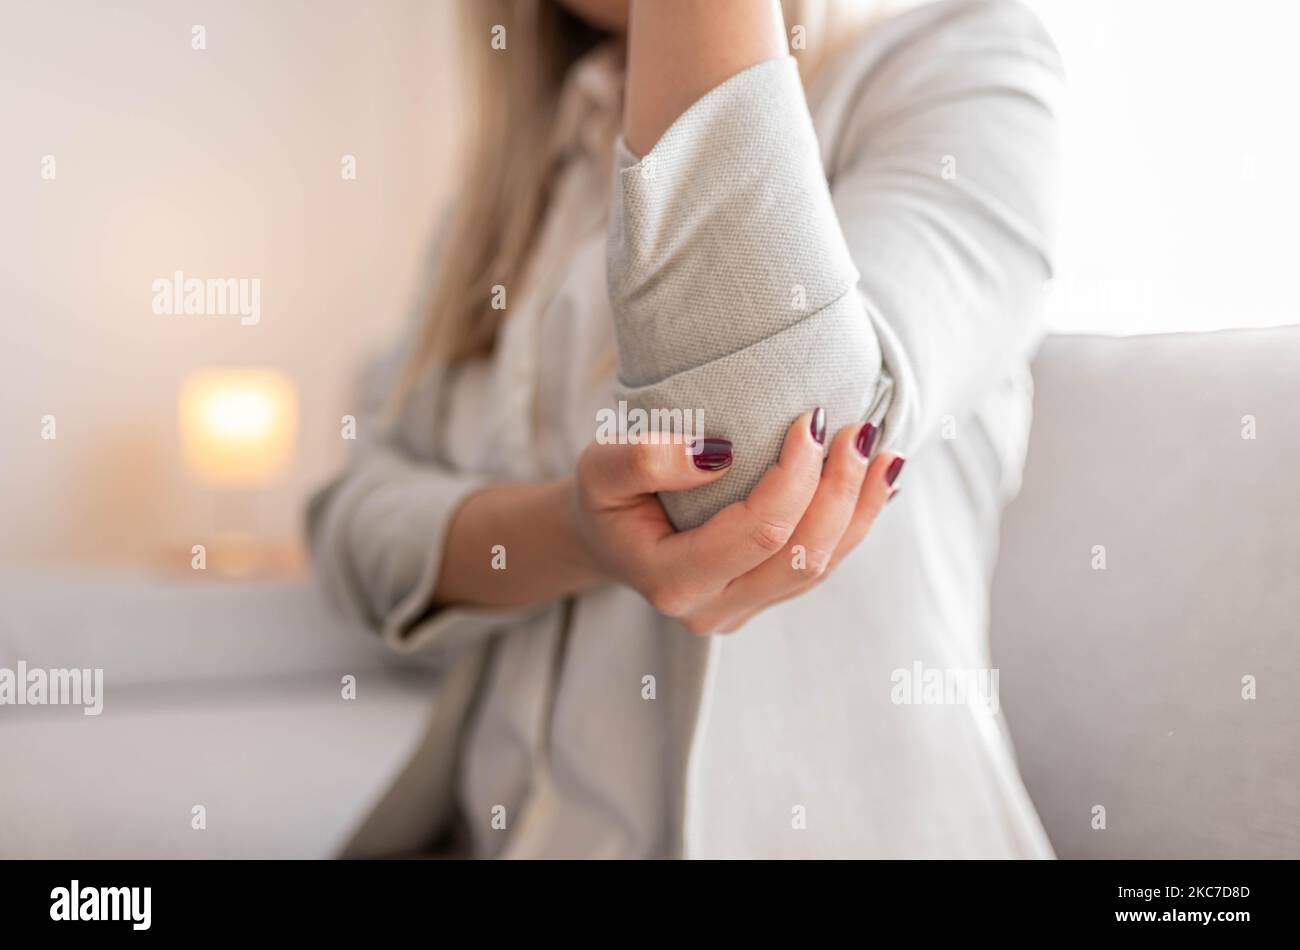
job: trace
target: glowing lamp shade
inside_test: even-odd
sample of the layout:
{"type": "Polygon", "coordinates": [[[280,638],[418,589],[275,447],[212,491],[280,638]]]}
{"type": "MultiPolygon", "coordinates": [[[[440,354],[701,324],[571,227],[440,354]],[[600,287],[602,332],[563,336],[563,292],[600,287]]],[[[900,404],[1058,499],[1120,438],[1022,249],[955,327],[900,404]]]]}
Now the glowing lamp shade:
{"type": "Polygon", "coordinates": [[[289,467],[296,449],[298,402],[295,386],[286,375],[270,369],[209,369],[191,373],[182,384],[179,399],[179,423],[184,456],[190,472],[201,482],[212,487],[245,488],[266,485],[289,467]]]}

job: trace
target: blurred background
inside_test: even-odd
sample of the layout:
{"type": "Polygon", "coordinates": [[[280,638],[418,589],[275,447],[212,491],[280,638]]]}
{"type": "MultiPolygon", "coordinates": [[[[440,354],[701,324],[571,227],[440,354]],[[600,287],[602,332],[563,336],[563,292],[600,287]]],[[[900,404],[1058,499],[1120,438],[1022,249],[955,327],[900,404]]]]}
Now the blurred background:
{"type": "Polygon", "coordinates": [[[303,498],[344,456],[341,424],[360,362],[385,344],[410,311],[436,212],[451,188],[449,148],[459,123],[449,24],[452,0],[379,2],[6,2],[0,24],[0,106],[7,145],[0,153],[0,270],[6,318],[0,323],[0,445],[0,558],[6,563],[146,564],[209,538],[235,493],[240,515],[272,539],[294,536],[303,498]],[[299,411],[293,463],[244,489],[203,485],[184,461],[178,417],[181,388],[191,373],[216,367],[274,368],[296,388],[299,411]],[[261,320],[245,327],[236,316],[156,315],[151,282],[179,270],[188,276],[260,278],[261,320]],[[55,416],[57,439],[42,439],[42,417],[55,416]],[[192,26],[206,29],[206,49],[192,49],[192,26]],[[355,158],[355,178],[343,178],[345,155],[355,158]],[[56,178],[41,177],[51,155],[56,178]]]}
{"type": "MultiPolygon", "coordinates": [[[[0,105],[7,147],[0,151],[0,274],[6,318],[0,325],[0,445],[0,563],[72,562],[149,565],[209,536],[231,511],[268,538],[290,543],[304,497],[345,455],[340,426],[361,361],[386,345],[409,312],[422,283],[433,221],[453,187],[451,158],[459,124],[452,0],[382,0],[378,2],[7,2],[0,27],[0,105]],[[221,367],[273,367],[293,385],[299,408],[292,463],[243,488],[207,485],[185,464],[177,402],[190,373],[221,367]],[[235,318],[155,315],[151,282],[179,270],[188,276],[260,278],[262,315],[256,327],[235,318]],[[55,417],[57,439],[41,438],[45,416],[55,417]],[[193,49],[193,26],[204,27],[206,49],[193,49]],[[345,155],[355,159],[355,179],[342,176],[345,155]]],[[[1291,279],[1295,219],[1281,210],[1300,207],[1300,178],[1289,168],[1300,142],[1291,96],[1300,85],[1296,5],[1278,0],[1093,0],[1031,0],[1061,46],[1071,81],[1061,266],[1050,303],[1055,330],[1123,334],[1276,325],[1300,321],[1291,279]]]]}
{"type": "MultiPolygon", "coordinates": [[[[459,0],[0,0],[0,586],[0,667],[103,668],[108,699],[99,718],[65,707],[0,708],[0,857],[329,856],[423,737],[437,675],[394,657],[327,610],[307,583],[299,533],[304,498],[344,460],[357,380],[366,363],[389,347],[421,296],[435,223],[457,186],[453,152],[463,121],[452,19],[459,0]],[[259,281],[259,319],[158,313],[154,281],[186,277],[259,281]]],[[[992,642],[1024,778],[1061,857],[1293,857],[1300,852],[1300,637],[1300,502],[1292,487],[1300,459],[1300,308],[1292,282],[1300,195],[1294,92],[1300,88],[1300,5],[1288,0],[1028,0],[1057,40],[1070,77],[1059,269],[1050,294],[1051,336],[1035,364],[1035,425],[1024,489],[1008,513],[992,600],[992,642]],[[1098,835],[1088,822],[1098,801],[1110,807],[1113,831],[1098,835]],[[1099,540],[1109,547],[1113,571],[1088,566],[1099,540]],[[1243,702],[1242,676],[1258,677],[1258,701],[1243,702]]]]}

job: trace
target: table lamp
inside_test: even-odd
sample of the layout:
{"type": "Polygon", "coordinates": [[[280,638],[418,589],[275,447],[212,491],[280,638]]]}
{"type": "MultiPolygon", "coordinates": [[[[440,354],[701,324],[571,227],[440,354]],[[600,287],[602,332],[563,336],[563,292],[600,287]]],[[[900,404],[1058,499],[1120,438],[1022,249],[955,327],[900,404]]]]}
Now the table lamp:
{"type": "Polygon", "coordinates": [[[298,401],[295,385],[284,373],[267,368],[210,368],[192,372],[181,385],[178,404],[181,443],[187,470],[201,486],[217,490],[217,534],[207,549],[208,565],[222,575],[244,575],[264,572],[283,560],[283,552],[258,535],[252,491],[268,487],[292,465],[297,443],[298,401]]]}

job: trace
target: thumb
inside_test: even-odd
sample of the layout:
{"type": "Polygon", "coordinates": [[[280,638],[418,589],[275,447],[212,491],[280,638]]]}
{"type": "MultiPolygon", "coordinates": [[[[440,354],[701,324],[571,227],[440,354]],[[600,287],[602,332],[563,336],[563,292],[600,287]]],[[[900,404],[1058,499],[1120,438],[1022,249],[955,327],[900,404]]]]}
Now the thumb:
{"type": "Polygon", "coordinates": [[[717,438],[700,438],[691,440],[655,443],[619,444],[591,443],[584,452],[579,466],[580,476],[587,480],[589,490],[606,502],[625,500],[637,495],[668,491],[681,491],[713,482],[725,475],[733,461],[733,447],[729,440],[717,438]]]}

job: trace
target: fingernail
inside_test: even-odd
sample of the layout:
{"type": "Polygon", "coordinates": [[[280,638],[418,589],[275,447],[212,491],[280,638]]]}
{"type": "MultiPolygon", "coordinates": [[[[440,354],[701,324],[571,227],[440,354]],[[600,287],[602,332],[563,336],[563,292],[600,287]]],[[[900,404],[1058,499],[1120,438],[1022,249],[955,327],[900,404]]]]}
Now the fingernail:
{"type": "Polygon", "coordinates": [[[729,440],[717,438],[706,438],[692,443],[691,452],[694,465],[699,469],[707,471],[718,471],[726,468],[732,464],[733,456],[732,444],[729,440]]]}
{"type": "Polygon", "coordinates": [[[894,459],[890,464],[886,472],[885,478],[887,485],[892,486],[898,477],[904,465],[905,459],[900,456],[894,459]]]}
{"type": "Polygon", "coordinates": [[[901,491],[901,489],[895,489],[886,497],[886,503],[892,502],[892,501],[901,491]]]}
{"type": "Polygon", "coordinates": [[[826,419],[824,409],[819,407],[813,413],[811,418],[810,431],[813,439],[819,444],[824,444],[826,433],[826,419]]]}
{"type": "Polygon", "coordinates": [[[878,433],[877,427],[868,422],[864,424],[860,430],[856,440],[856,447],[861,456],[865,459],[869,457],[877,439],[878,433]]]}

